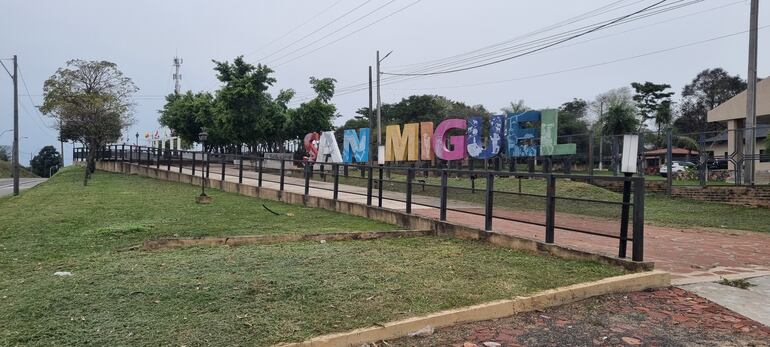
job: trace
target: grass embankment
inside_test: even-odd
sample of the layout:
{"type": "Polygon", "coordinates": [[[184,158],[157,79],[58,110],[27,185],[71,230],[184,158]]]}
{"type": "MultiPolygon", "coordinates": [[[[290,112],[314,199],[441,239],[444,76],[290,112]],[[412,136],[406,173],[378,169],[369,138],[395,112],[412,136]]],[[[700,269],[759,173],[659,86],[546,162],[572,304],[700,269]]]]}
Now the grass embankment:
{"type": "MultiPolygon", "coordinates": [[[[650,194],[645,197],[645,224],[690,228],[722,228],[766,232],[770,232],[770,209],[727,204],[704,202],[680,198],[669,198],[660,194],[650,194]]],[[[622,202],[622,195],[606,189],[585,183],[566,180],[557,180],[556,189],[556,196],[622,202]]],[[[588,202],[557,199],[557,212],[567,213],[618,220],[620,216],[620,206],[588,202]]],[[[485,201],[484,191],[486,184],[484,177],[477,178],[475,183],[476,193],[466,189],[452,189],[451,187],[471,188],[471,181],[468,177],[457,178],[449,177],[448,198],[483,205],[485,201]]],[[[494,191],[518,192],[530,194],[545,195],[547,185],[543,179],[518,179],[513,177],[507,178],[496,178],[494,182],[494,191]]],[[[494,207],[518,210],[545,211],[545,198],[539,197],[495,194],[494,199],[494,207]]],[[[427,187],[423,189],[416,180],[413,187],[414,194],[439,197],[439,187],[427,187]]],[[[347,184],[365,186],[367,180],[358,178],[358,172],[351,171],[348,178],[340,177],[340,184],[347,184]]],[[[384,183],[384,189],[399,192],[405,192],[405,183],[384,183]]],[[[439,185],[441,180],[436,177],[420,177],[415,178],[430,184],[439,185]]],[[[405,181],[405,175],[392,174],[390,180],[395,181],[405,181]]]]}
{"type": "Polygon", "coordinates": [[[195,187],[131,176],[98,172],[87,188],[80,185],[81,169],[69,169],[18,197],[0,199],[0,328],[0,345],[95,345],[155,346],[160,345],[246,345],[267,346],[282,341],[297,341],[321,334],[352,329],[457,306],[468,305],[621,274],[624,270],[589,262],[563,260],[493,247],[482,243],[436,238],[385,239],[372,241],[306,242],[235,247],[201,247],[172,250],[118,252],[124,246],[157,236],[227,235],[394,229],[388,225],[346,215],[271,202],[211,190],[214,201],[212,205],[196,205],[192,198],[199,192],[195,187]],[[260,207],[264,202],[283,215],[275,216],[260,207]],[[72,271],[69,277],[53,276],[56,271],[72,271]]]}
{"type": "MultiPolygon", "coordinates": [[[[7,161],[0,161],[0,178],[12,178],[12,170],[13,168],[11,162],[7,161]]],[[[40,177],[25,168],[20,166],[19,171],[19,177],[24,178],[33,178],[40,177]]]]}

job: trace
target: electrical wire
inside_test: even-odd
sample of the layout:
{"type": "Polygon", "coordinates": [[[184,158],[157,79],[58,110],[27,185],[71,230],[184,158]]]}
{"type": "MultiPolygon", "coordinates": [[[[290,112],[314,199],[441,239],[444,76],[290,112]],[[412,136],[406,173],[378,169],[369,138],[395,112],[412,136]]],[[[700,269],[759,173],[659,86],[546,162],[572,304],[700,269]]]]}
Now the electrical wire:
{"type": "Polygon", "coordinates": [[[23,104],[21,104],[22,107],[38,128],[45,133],[50,136],[54,136],[49,132],[44,129],[51,128],[45,122],[45,121],[42,117],[42,115],[35,105],[35,101],[31,98],[29,89],[24,77],[21,67],[17,65],[18,72],[24,88],[27,93],[27,97],[30,102],[31,106],[35,109],[37,118],[42,122],[43,126],[42,128],[38,125],[37,120],[23,106],[23,104]]]}
{"type": "Polygon", "coordinates": [[[385,75],[404,76],[426,76],[453,73],[475,69],[492,65],[508,61],[540,51],[580,37],[584,36],[602,29],[610,25],[637,14],[643,13],[669,0],[660,0],[659,2],[618,18],[609,22],[610,23],[603,24],[589,30],[582,32],[543,46],[538,48],[533,49],[526,52],[484,63],[453,69],[423,73],[396,73],[380,72],[385,75]]]}
{"type": "MultiPolygon", "coordinates": [[[[619,22],[612,26],[629,22],[633,20],[637,20],[661,13],[665,11],[669,11],[694,4],[703,0],[697,0],[677,5],[673,7],[664,8],[656,12],[630,18],[623,22],[619,22]]],[[[339,88],[337,96],[345,95],[368,89],[368,83],[360,83],[360,84],[339,88]]],[[[632,31],[659,24],[672,21],[678,18],[685,17],[737,4],[743,1],[737,1],[728,4],[671,19],[632,29],[624,32],[632,31]]],[[[383,79],[382,85],[387,85],[403,82],[413,79],[420,76],[388,76],[383,79]]],[[[609,10],[605,7],[593,10],[562,22],[574,22],[578,19],[592,13],[595,15],[605,13],[609,10]],[[605,10],[601,12],[596,12],[600,10],[605,10]]],[[[614,34],[608,35],[578,42],[571,45],[562,45],[557,47],[553,47],[547,50],[557,49],[561,47],[567,47],[592,41],[602,38],[620,34],[619,32],[614,34]]],[[[554,27],[554,25],[551,26],[534,31],[537,32],[543,32],[545,28],[554,27]]],[[[306,99],[302,99],[298,101],[303,101],[306,99]]],[[[679,0],[677,3],[683,2],[679,0]]],[[[591,16],[586,17],[591,19],[591,16]]]]}
{"type": "Polygon", "coordinates": [[[337,17],[319,28],[284,46],[278,50],[270,54],[259,59],[261,61],[273,56],[292,46],[297,43],[302,41],[308,37],[309,37],[320,31],[333,24],[372,1],[373,0],[367,0],[350,10],[337,17]]]}
{"type": "MultiPolygon", "coordinates": [[[[278,67],[284,65],[297,60],[301,58],[305,57],[311,53],[327,47],[348,37],[359,32],[368,28],[380,22],[413,6],[422,1],[423,0],[417,0],[392,12],[374,21],[347,34],[343,36],[314,49],[301,55],[279,64],[275,66],[278,67]]],[[[386,4],[387,5],[394,1],[391,1],[386,4]]],[[[315,42],[319,42],[319,40],[315,42]]]]}
{"type": "Polygon", "coordinates": [[[273,44],[283,39],[311,22],[325,13],[332,8],[344,0],[337,0],[329,6],[325,8],[321,11],[310,17],[304,22],[271,41],[259,48],[244,55],[249,55],[258,53],[262,51],[273,44]]]}

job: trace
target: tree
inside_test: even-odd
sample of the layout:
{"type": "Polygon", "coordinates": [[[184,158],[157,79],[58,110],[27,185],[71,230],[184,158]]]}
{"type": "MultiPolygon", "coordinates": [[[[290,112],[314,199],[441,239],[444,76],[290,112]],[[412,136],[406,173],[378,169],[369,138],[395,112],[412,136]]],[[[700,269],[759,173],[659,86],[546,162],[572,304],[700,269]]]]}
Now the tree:
{"type": "MultiPolygon", "coordinates": [[[[239,56],[231,63],[214,61],[218,80],[224,84],[216,93],[215,111],[220,122],[217,124],[222,137],[229,140],[226,148],[220,149],[235,152],[240,151],[240,147],[245,144],[253,150],[259,144],[274,143],[283,139],[283,133],[286,117],[280,105],[276,104],[272,97],[267,91],[277,80],[271,76],[273,70],[261,64],[255,66],[245,62],[243,56],[239,56]]],[[[282,97],[281,102],[288,102],[286,93],[282,91],[282,97]]]]}
{"type": "Polygon", "coordinates": [[[588,104],[585,100],[579,99],[573,99],[572,101],[566,102],[559,107],[558,132],[558,137],[568,137],[568,141],[559,141],[564,142],[576,143],[578,153],[587,152],[589,137],[585,135],[589,132],[588,122],[585,120],[588,113],[588,104]],[[581,135],[573,137],[570,135],[581,135]]]}
{"type": "Polygon", "coordinates": [[[191,144],[198,141],[199,134],[205,126],[209,134],[207,144],[218,146],[224,145],[228,142],[217,123],[214,104],[214,98],[209,92],[204,92],[193,94],[190,90],[187,93],[179,95],[171,94],[166,97],[166,103],[160,112],[159,123],[173,130],[176,135],[179,136],[184,143],[191,144]]]}
{"type": "Polygon", "coordinates": [[[637,104],[637,108],[641,117],[641,123],[642,125],[649,120],[654,119],[658,132],[660,132],[661,127],[667,125],[670,120],[670,99],[674,92],[667,91],[671,86],[668,84],[656,84],[651,82],[639,83],[635,82],[630,84],[634,89],[636,93],[632,98],[637,104]],[[661,108],[668,108],[667,112],[661,108]]]}
{"type": "Polygon", "coordinates": [[[328,131],[333,129],[333,119],[338,116],[336,106],[330,103],[330,101],[334,94],[334,85],[337,80],[329,78],[318,79],[314,77],[310,77],[310,83],[316,94],[315,98],[306,103],[302,103],[298,108],[288,111],[288,120],[285,133],[292,138],[301,138],[305,135],[310,132],[328,131]]]}
{"type": "Polygon", "coordinates": [[[54,146],[49,145],[42,148],[37,155],[34,156],[30,163],[32,171],[37,175],[41,177],[50,177],[51,172],[51,168],[56,167],[55,172],[62,166],[60,153],[56,150],[54,146]]]}
{"type": "Polygon", "coordinates": [[[9,155],[7,146],[0,146],[0,161],[9,161],[10,156],[9,155]]]}
{"type": "Polygon", "coordinates": [[[84,186],[95,169],[96,151],[104,146],[121,138],[122,130],[132,123],[133,103],[131,97],[138,89],[128,77],[124,76],[114,63],[103,61],[70,60],[44,83],[44,97],[43,104],[40,108],[41,112],[56,119],[56,124],[63,140],[68,141],[80,142],[88,151],[87,164],[83,182],[84,186]]]}
{"type": "Polygon", "coordinates": [[[635,117],[633,108],[623,104],[618,104],[616,105],[611,105],[608,110],[600,120],[601,130],[604,135],[619,135],[636,132],[639,125],[639,120],[635,117]]]}
{"type": "Polygon", "coordinates": [[[707,122],[707,113],[718,106],[746,89],[748,84],[739,75],[733,76],[721,68],[705,69],[695,77],[692,82],[684,87],[682,93],[683,100],[680,106],[680,116],[674,123],[675,128],[680,132],[685,133],[720,130],[724,129],[724,125],[720,124],[707,122]]]}
{"type": "Polygon", "coordinates": [[[524,100],[519,99],[521,100],[519,100],[515,102],[510,102],[510,105],[501,109],[502,113],[509,113],[514,114],[521,113],[532,109],[526,105],[524,101],[524,100]]]}

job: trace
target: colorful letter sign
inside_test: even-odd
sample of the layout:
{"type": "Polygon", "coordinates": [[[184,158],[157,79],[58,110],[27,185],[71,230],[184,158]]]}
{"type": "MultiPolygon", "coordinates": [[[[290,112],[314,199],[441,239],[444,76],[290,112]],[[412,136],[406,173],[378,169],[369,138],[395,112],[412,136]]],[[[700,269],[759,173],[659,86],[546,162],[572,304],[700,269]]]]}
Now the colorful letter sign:
{"type": "Polygon", "coordinates": [[[433,147],[436,155],[439,159],[446,160],[460,160],[465,158],[466,149],[465,142],[465,136],[450,136],[449,141],[452,146],[451,151],[448,147],[446,141],[446,133],[452,129],[466,129],[466,121],[463,119],[446,119],[439,124],[434,134],[433,143],[433,147]]]}
{"type": "Polygon", "coordinates": [[[385,152],[385,161],[414,161],[418,160],[418,142],[419,124],[417,123],[404,124],[403,134],[400,130],[400,125],[390,125],[386,127],[385,152]]]}
{"type": "Polygon", "coordinates": [[[360,128],[357,135],[355,129],[345,129],[343,135],[343,161],[346,163],[351,163],[355,160],[357,162],[369,162],[370,128],[360,128]]]}
{"type": "MultiPolygon", "coordinates": [[[[378,162],[429,160],[435,157],[444,160],[461,160],[469,156],[479,159],[493,158],[502,152],[510,157],[526,157],[576,154],[576,144],[559,144],[557,140],[558,130],[558,110],[544,110],[505,115],[497,115],[489,117],[489,126],[485,140],[483,128],[484,119],[480,117],[472,117],[466,121],[465,119],[444,119],[434,130],[432,122],[411,123],[406,125],[387,125],[383,156],[378,154],[378,162]],[[465,135],[447,135],[451,132],[457,133],[465,129],[465,135]]],[[[304,144],[311,160],[339,162],[368,162],[371,130],[366,127],[357,130],[349,129],[344,130],[343,155],[340,154],[333,132],[327,131],[322,134],[310,133],[305,136],[304,144]]]]}
{"type": "Polygon", "coordinates": [[[538,146],[533,143],[538,136],[536,128],[526,125],[536,122],[540,120],[540,112],[534,111],[528,111],[523,113],[507,115],[507,133],[506,137],[507,143],[507,153],[509,157],[532,157],[537,156],[538,146]]]}
{"type": "Polygon", "coordinates": [[[484,121],[482,117],[473,117],[468,120],[467,125],[467,150],[469,155],[474,158],[481,159],[488,159],[497,155],[500,151],[504,134],[503,124],[505,120],[505,116],[492,116],[490,119],[490,126],[488,135],[487,145],[485,149],[482,139],[482,125],[484,121]]]}

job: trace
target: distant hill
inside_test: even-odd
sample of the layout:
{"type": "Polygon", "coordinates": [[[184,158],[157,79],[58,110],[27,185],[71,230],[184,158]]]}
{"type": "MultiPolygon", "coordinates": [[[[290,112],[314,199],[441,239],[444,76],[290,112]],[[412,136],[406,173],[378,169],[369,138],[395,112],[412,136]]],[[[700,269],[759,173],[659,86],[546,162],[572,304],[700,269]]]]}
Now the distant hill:
{"type": "MultiPolygon", "coordinates": [[[[7,161],[0,161],[0,178],[11,178],[12,168],[12,163],[7,161]]],[[[27,169],[28,168],[21,167],[19,169],[20,177],[25,178],[30,178],[39,177],[27,169]]]]}

